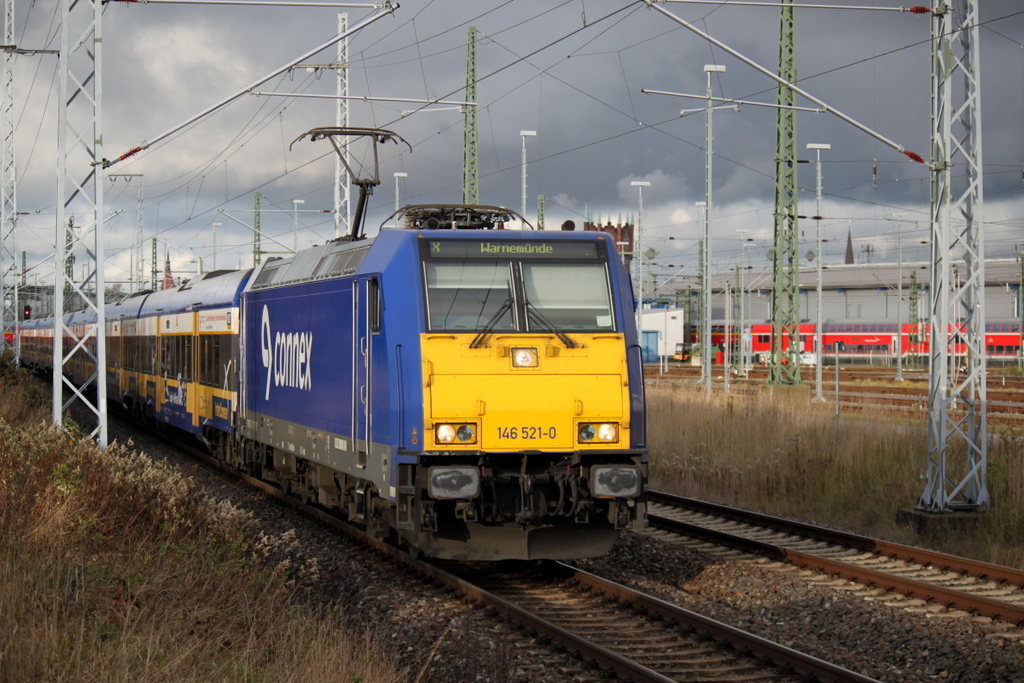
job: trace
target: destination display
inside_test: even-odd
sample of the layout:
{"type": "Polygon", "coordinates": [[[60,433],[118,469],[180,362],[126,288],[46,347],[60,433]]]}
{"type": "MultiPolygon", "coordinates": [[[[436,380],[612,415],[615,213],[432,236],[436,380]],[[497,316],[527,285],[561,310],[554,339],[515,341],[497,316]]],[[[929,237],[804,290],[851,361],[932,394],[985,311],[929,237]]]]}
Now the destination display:
{"type": "Polygon", "coordinates": [[[511,241],[501,240],[446,240],[429,240],[427,254],[433,258],[481,258],[485,259],[502,258],[555,259],[598,259],[597,242],[550,240],[511,241]]]}

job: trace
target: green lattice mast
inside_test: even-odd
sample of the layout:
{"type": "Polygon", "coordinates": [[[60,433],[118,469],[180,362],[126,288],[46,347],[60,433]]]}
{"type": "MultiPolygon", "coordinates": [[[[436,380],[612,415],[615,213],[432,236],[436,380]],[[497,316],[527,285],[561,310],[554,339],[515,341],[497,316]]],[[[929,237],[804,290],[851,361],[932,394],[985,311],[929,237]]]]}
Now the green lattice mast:
{"type": "Polygon", "coordinates": [[[919,368],[919,355],[921,339],[921,334],[919,310],[919,296],[920,294],[915,271],[912,271],[910,275],[909,312],[909,330],[908,339],[911,353],[907,356],[908,366],[912,368],[919,368]]]}
{"type": "Polygon", "coordinates": [[[158,245],[157,238],[153,237],[151,244],[151,289],[155,292],[157,289],[158,265],[158,245]]]}
{"type": "Polygon", "coordinates": [[[476,104],[477,100],[476,81],[476,30],[474,26],[470,26],[468,30],[467,55],[467,68],[465,100],[468,104],[464,108],[464,157],[463,180],[463,204],[479,204],[478,175],[478,164],[476,104]]]}
{"type": "MultiPolygon", "coordinates": [[[[775,205],[775,229],[773,255],[772,326],[772,343],[768,383],[780,385],[802,384],[799,359],[799,294],[797,206],[797,145],[795,103],[795,92],[787,86],[779,84],[778,91],[775,205]],[[784,338],[788,339],[788,348],[784,350],[782,344],[784,338]]],[[[779,77],[788,83],[796,83],[795,40],[795,7],[792,0],[783,0],[780,28],[779,77]]]]}
{"type": "Polygon", "coordinates": [[[258,190],[255,194],[254,205],[254,226],[253,243],[253,267],[260,265],[262,252],[261,243],[260,212],[261,194],[258,190]]]}

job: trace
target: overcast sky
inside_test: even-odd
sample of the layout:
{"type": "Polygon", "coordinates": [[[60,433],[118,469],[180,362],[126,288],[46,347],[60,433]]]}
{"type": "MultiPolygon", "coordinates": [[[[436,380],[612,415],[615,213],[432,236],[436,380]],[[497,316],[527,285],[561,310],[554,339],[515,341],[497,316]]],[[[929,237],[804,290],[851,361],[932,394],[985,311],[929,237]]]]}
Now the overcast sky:
{"type": "MultiPolygon", "coordinates": [[[[545,195],[547,228],[586,217],[628,221],[638,213],[637,179],[652,183],[644,191],[646,245],[658,251],[655,267],[668,273],[696,269],[700,223],[695,202],[704,200],[705,120],[703,112],[681,117],[680,109],[702,107],[704,101],[643,93],[644,89],[704,94],[707,63],[726,66],[711,82],[715,96],[773,103],[775,82],[640,2],[625,0],[404,0],[398,9],[350,38],[349,93],[359,97],[464,100],[467,29],[476,26],[480,201],[520,209],[522,129],[538,132],[527,140],[528,218],[536,218],[537,194],[545,195]]],[[[146,273],[152,236],[168,246],[176,274],[194,273],[196,256],[208,271],[214,264],[213,224],[217,222],[217,268],[251,265],[251,233],[232,219],[251,224],[254,192],[263,193],[262,229],[289,249],[332,238],[334,155],[328,142],[292,141],[311,128],[335,125],[335,104],[331,99],[247,95],[130,159],[107,169],[108,174],[143,174],[146,273]],[[295,199],[301,199],[298,236],[292,236],[295,199]]],[[[110,3],[103,17],[103,157],[114,158],[156,137],[328,41],[337,33],[339,10],[352,27],[375,13],[368,9],[110,3]]],[[[880,9],[897,6],[883,0],[857,0],[878,10],[801,8],[797,13],[797,74],[801,87],[859,122],[928,159],[930,155],[930,16],[880,9]]],[[[904,260],[927,260],[928,219],[929,170],[831,114],[798,113],[799,155],[812,159],[806,143],[829,143],[833,149],[822,152],[824,264],[842,262],[849,231],[860,261],[895,261],[897,225],[902,225],[904,260]]],[[[1024,9],[1019,0],[987,0],[981,4],[981,38],[986,242],[988,257],[1014,257],[1024,237],[1024,9]]],[[[714,269],[732,269],[740,258],[763,264],[772,239],[776,110],[747,106],[714,113],[714,269]]],[[[409,174],[400,180],[401,203],[461,203],[463,115],[450,106],[352,100],[349,125],[392,129],[412,146],[389,144],[380,150],[380,184],[369,201],[368,233],[374,233],[394,208],[396,172],[409,174]]],[[[14,81],[18,186],[19,250],[28,250],[30,267],[53,250],[56,193],[57,61],[53,55],[18,56],[14,81]]],[[[779,8],[670,3],[661,6],[774,72],[778,66],[779,8]]],[[[107,280],[127,280],[136,223],[137,179],[103,179],[109,212],[107,280]]],[[[16,43],[23,49],[57,49],[60,8],[56,0],[15,0],[16,43]]],[[[334,95],[335,72],[302,69],[257,87],[262,92],[334,95]]],[[[814,164],[800,164],[801,214],[814,214],[814,164]]],[[[801,255],[814,249],[815,223],[806,221],[801,255]]],[[[329,48],[306,62],[323,65],[336,61],[336,48],[329,48]]],[[[53,269],[43,265],[31,272],[48,279],[53,269]]]]}

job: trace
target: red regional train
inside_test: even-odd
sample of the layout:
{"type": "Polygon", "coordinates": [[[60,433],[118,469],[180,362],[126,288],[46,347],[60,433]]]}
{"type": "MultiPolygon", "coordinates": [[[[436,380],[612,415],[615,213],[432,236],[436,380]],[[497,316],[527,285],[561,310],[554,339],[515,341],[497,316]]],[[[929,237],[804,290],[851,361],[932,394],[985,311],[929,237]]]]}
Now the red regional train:
{"type": "MultiPolygon", "coordinates": [[[[910,324],[881,321],[827,321],[822,324],[822,349],[826,360],[839,356],[842,362],[884,362],[895,357],[897,336],[905,358],[912,356],[927,358],[930,352],[927,323],[910,324]]],[[[1016,362],[1021,350],[1022,338],[1020,320],[1006,320],[986,322],[986,354],[989,362],[1016,362]]],[[[772,324],[758,323],[748,327],[750,351],[758,362],[765,362],[771,352],[772,324]]],[[[816,331],[814,323],[800,323],[799,328],[800,351],[814,352],[816,331]]],[[[715,323],[711,328],[713,346],[723,350],[726,341],[725,324],[715,323]]],[[[744,327],[732,325],[728,337],[734,350],[739,349],[744,327]]],[[[690,344],[677,344],[675,360],[687,360],[690,344]]],[[[963,343],[956,343],[955,354],[964,354],[963,343]]],[[[783,348],[789,348],[789,337],[783,337],[783,348]]],[[[690,341],[693,346],[699,338],[695,333],[690,341]]]]}

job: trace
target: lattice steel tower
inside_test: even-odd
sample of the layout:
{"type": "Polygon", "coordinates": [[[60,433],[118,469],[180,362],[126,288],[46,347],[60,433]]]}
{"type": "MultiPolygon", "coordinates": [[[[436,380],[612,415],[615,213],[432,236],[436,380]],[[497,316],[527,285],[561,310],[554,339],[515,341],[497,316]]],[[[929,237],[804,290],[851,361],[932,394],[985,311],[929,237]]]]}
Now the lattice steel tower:
{"type": "MultiPolygon", "coordinates": [[[[344,166],[341,155],[335,155],[334,212],[335,238],[349,233],[351,229],[351,179],[344,166]]],[[[349,128],[348,81],[349,57],[348,59],[349,40],[347,36],[337,45],[337,70],[336,91],[337,95],[336,112],[336,127],[349,128]]],[[[338,34],[348,32],[348,20],[347,13],[338,13],[338,34]]],[[[256,253],[257,246],[254,242],[254,266],[260,263],[259,257],[256,253]]],[[[256,225],[255,239],[258,243],[260,238],[259,227],[256,225]]],[[[348,137],[344,141],[345,154],[348,155],[348,137]]]]}
{"type": "Polygon", "coordinates": [[[473,25],[468,28],[467,57],[467,70],[465,94],[465,101],[473,104],[464,107],[464,150],[463,185],[463,204],[479,204],[478,175],[478,139],[476,111],[477,94],[476,83],[476,29],[473,25]]]}
{"type": "MultiPolygon", "coordinates": [[[[774,248],[772,252],[773,266],[772,311],[772,336],[768,384],[783,385],[802,384],[799,359],[799,269],[797,210],[797,146],[795,102],[796,94],[792,88],[779,84],[778,91],[776,163],[774,248]],[[788,348],[783,350],[783,338],[788,338],[788,348]]],[[[795,7],[792,0],[783,0],[780,23],[779,77],[787,83],[796,83],[795,28],[795,7]]]]}
{"type": "Polygon", "coordinates": [[[979,39],[979,0],[933,0],[932,35],[932,185],[931,282],[929,296],[930,357],[927,483],[917,507],[927,512],[972,511],[990,506],[987,488],[987,416],[985,338],[983,192],[979,39]],[[960,268],[961,278],[954,278],[954,264],[960,268]]]}
{"type": "Polygon", "coordinates": [[[105,304],[103,199],[102,112],[102,0],[62,0],[59,66],[57,201],[55,248],[54,314],[55,318],[53,360],[53,423],[61,426],[63,411],[77,399],[96,416],[96,426],[90,433],[104,449],[107,445],[106,323],[105,304]],[[95,324],[76,330],[64,324],[65,287],[86,310],[95,314],[95,324]],[[69,380],[71,360],[80,355],[96,370],[79,388],[69,380]],[[81,255],[84,266],[80,282],[76,280],[69,267],[77,254],[81,255]],[[81,217],[78,231],[64,230],[73,221],[73,215],[81,217]],[[62,402],[65,389],[72,395],[66,403],[62,402]],[[65,234],[72,242],[65,244],[65,234]]]}
{"type": "Polygon", "coordinates": [[[908,343],[910,347],[910,353],[907,357],[909,367],[917,369],[920,365],[919,350],[922,334],[919,311],[919,303],[920,293],[915,270],[911,271],[908,300],[909,314],[908,343]]]}
{"type": "MultiPolygon", "coordinates": [[[[261,234],[261,193],[256,190],[254,198],[253,240],[253,267],[257,266],[261,263],[262,257],[261,234]]],[[[346,222],[350,224],[350,220],[346,222]]]]}
{"type": "Polygon", "coordinates": [[[2,101],[0,105],[0,137],[2,141],[2,158],[0,162],[0,230],[0,339],[0,355],[10,354],[17,360],[18,354],[17,324],[19,311],[19,290],[17,272],[17,222],[14,99],[13,77],[15,53],[14,0],[5,0],[2,82],[2,101]],[[16,333],[9,342],[4,333],[10,330],[16,333]]]}

